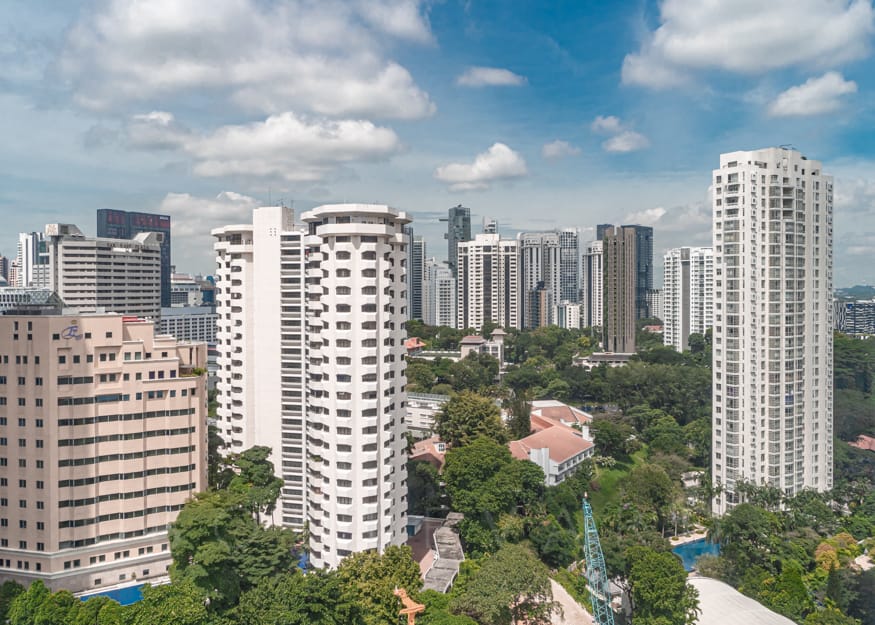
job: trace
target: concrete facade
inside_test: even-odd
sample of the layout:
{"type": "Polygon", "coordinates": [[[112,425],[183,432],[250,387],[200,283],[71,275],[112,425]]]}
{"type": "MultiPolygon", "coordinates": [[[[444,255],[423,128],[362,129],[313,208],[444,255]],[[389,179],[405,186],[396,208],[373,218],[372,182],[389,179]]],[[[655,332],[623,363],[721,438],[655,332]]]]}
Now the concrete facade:
{"type": "Polygon", "coordinates": [[[694,333],[703,334],[713,326],[714,302],[714,281],[713,248],[707,247],[683,247],[668,250],[664,256],[663,308],[663,343],[680,352],[688,349],[689,334],[694,333]]]}
{"type": "Polygon", "coordinates": [[[723,490],[714,499],[714,509],[719,515],[742,500],[735,489],[740,481],[774,486],[790,497],[807,488],[825,492],[833,486],[833,296],[832,236],[833,180],[822,172],[822,165],[789,148],[769,148],[760,150],[722,154],[711,179],[714,226],[715,309],[713,353],[713,480],[723,490]]]}
{"type": "Polygon", "coordinates": [[[635,353],[636,324],[637,320],[636,297],[637,264],[636,257],[636,229],[624,226],[606,230],[603,237],[604,261],[604,304],[603,347],[606,352],[621,353],[635,353]]]}
{"type": "Polygon", "coordinates": [[[520,328],[520,310],[519,249],[517,240],[501,239],[499,234],[478,234],[473,241],[458,243],[457,300],[458,304],[457,328],[479,330],[487,320],[506,328],[520,328]]]}
{"type": "Polygon", "coordinates": [[[296,529],[302,529],[306,521],[306,486],[307,482],[305,444],[306,365],[304,328],[306,323],[304,230],[295,226],[293,211],[288,207],[274,206],[254,209],[252,224],[231,225],[213,230],[217,263],[217,333],[218,397],[217,422],[227,453],[238,453],[256,445],[271,447],[275,471],[285,482],[272,521],[296,529]]]}
{"type": "Polygon", "coordinates": [[[383,205],[344,204],[319,206],[301,216],[307,227],[307,345],[308,355],[307,426],[308,514],[310,537],[310,557],[312,565],[336,567],[344,557],[356,552],[402,544],[406,541],[407,503],[405,416],[406,412],[405,322],[407,318],[406,265],[408,255],[403,227],[411,221],[405,213],[383,205]]]}
{"type": "Polygon", "coordinates": [[[164,576],[171,561],[166,531],[187,499],[206,488],[206,377],[201,371],[206,365],[206,345],[180,343],[171,337],[155,335],[152,322],[109,314],[72,314],[16,315],[12,312],[0,318],[0,559],[0,577],[26,583],[41,578],[50,588],[77,591],[133,580],[164,576]]]}

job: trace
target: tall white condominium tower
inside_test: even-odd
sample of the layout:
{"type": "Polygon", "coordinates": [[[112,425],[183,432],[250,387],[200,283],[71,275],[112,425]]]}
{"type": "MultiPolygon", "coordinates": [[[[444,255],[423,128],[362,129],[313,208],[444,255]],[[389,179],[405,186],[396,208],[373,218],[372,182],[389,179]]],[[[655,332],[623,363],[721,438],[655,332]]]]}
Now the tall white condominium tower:
{"type": "Polygon", "coordinates": [[[457,295],[458,308],[457,327],[462,329],[473,328],[479,330],[486,321],[491,321],[504,328],[520,328],[520,292],[518,242],[514,240],[502,240],[498,234],[478,234],[473,241],[458,242],[457,271],[457,295]]]}
{"type": "Polygon", "coordinates": [[[456,283],[450,266],[446,263],[439,262],[433,258],[426,261],[423,294],[424,322],[429,325],[455,327],[457,310],[456,305],[456,283]]]}
{"type": "Polygon", "coordinates": [[[740,502],[738,482],[773,485],[789,496],[808,488],[823,492],[833,485],[832,211],[833,179],[822,174],[820,162],[809,160],[794,149],[770,148],[754,151],[723,154],[712,178],[714,227],[715,307],[713,355],[713,472],[715,484],[721,487],[713,503],[718,515],[740,502]]]}
{"type": "Polygon", "coordinates": [[[272,522],[303,529],[306,519],[305,394],[306,374],[304,335],[306,304],[304,300],[304,231],[294,225],[293,211],[287,207],[273,206],[254,209],[252,224],[230,225],[212,230],[217,266],[216,302],[218,317],[216,333],[218,375],[217,424],[228,453],[238,453],[256,445],[271,447],[275,471],[285,480],[281,495],[272,522]]]}
{"type": "Polygon", "coordinates": [[[307,428],[309,497],[308,514],[312,565],[335,567],[347,554],[401,544],[406,540],[407,489],[404,415],[406,411],[405,372],[406,268],[407,252],[402,227],[411,221],[406,214],[384,205],[344,204],[319,206],[301,216],[310,229],[307,241],[308,347],[309,371],[307,428]]]}
{"type": "Polygon", "coordinates": [[[714,280],[713,247],[683,247],[668,250],[664,255],[664,277],[662,293],[663,301],[663,334],[664,344],[680,352],[688,349],[689,335],[693,333],[703,334],[713,325],[714,293],[714,280]]]}
{"type": "Polygon", "coordinates": [[[604,299],[604,276],[603,253],[603,240],[594,240],[587,245],[582,260],[581,283],[581,306],[580,321],[581,327],[603,327],[604,299]]]}

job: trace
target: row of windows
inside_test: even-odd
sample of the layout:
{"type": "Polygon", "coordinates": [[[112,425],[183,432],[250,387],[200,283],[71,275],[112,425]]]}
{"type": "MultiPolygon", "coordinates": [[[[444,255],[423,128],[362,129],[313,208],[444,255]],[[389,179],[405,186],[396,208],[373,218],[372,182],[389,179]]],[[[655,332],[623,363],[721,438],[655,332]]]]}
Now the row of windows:
{"type": "MultiPolygon", "coordinates": [[[[27,468],[27,460],[23,458],[18,458],[18,464],[19,468],[27,468]]],[[[5,457],[0,457],[0,467],[4,467],[8,466],[8,459],[5,457]]],[[[44,468],[44,460],[36,460],[36,468],[40,469],[44,468]]]]}
{"type": "MultiPolygon", "coordinates": [[[[73,500],[63,500],[59,502],[59,508],[63,508],[89,506],[99,502],[136,499],[150,495],[189,491],[194,490],[196,484],[191,484],[159,487],[123,493],[112,493],[96,497],[73,500]]],[[[59,528],[76,527],[114,519],[131,518],[143,516],[144,512],[140,510],[126,513],[122,517],[119,512],[114,515],[103,515],[94,519],[80,519],[63,521],[59,523],[59,528]]],[[[173,506],[163,506],[147,509],[145,514],[180,509],[182,504],[173,506]]]]}
{"type": "MultiPolygon", "coordinates": [[[[18,447],[23,448],[27,447],[27,439],[19,438],[18,441],[18,447]]],[[[44,439],[36,439],[35,444],[36,448],[44,448],[44,439]]],[[[8,443],[7,437],[0,437],[0,447],[5,447],[8,443]]]]}
{"type": "MultiPolygon", "coordinates": [[[[8,479],[5,477],[0,477],[0,487],[8,487],[8,479]]],[[[40,490],[44,489],[44,480],[36,480],[36,489],[40,490]]],[[[19,488],[27,488],[27,480],[23,479],[19,479],[19,488]]]]}
{"type": "MultiPolygon", "coordinates": [[[[15,364],[20,365],[24,364],[28,364],[28,355],[15,355],[15,364]]],[[[9,355],[3,355],[0,359],[0,364],[9,364],[9,355]]],[[[40,356],[34,356],[34,364],[39,365],[40,363],[40,356]]]]}
{"type": "MultiPolygon", "coordinates": [[[[57,525],[61,529],[66,529],[72,527],[83,527],[87,525],[93,525],[96,523],[103,523],[107,521],[116,521],[120,519],[136,519],[151,514],[159,514],[163,512],[176,512],[182,509],[182,503],[170,506],[156,506],[142,510],[135,510],[131,512],[114,512],[110,514],[102,514],[99,516],[88,519],[77,519],[69,521],[62,521],[57,525]]],[[[191,490],[195,488],[193,483],[190,489],[179,487],[174,487],[176,491],[183,490],[191,490]]]]}
{"type": "MultiPolygon", "coordinates": [[[[2,497],[0,500],[0,507],[8,507],[9,503],[8,498],[2,497]]],[[[19,501],[19,508],[25,509],[29,506],[27,500],[21,499],[19,501]]],[[[36,501],[36,509],[40,510],[44,510],[45,506],[44,501],[36,501]]]]}
{"type": "MultiPolygon", "coordinates": [[[[25,417],[18,417],[18,427],[26,427],[27,421],[25,417]]],[[[35,426],[38,428],[42,428],[44,425],[44,420],[41,418],[35,418],[35,426]]],[[[8,425],[7,417],[3,416],[0,419],[0,426],[4,426],[8,425]]]]}
{"type": "Polygon", "coordinates": [[[79,548],[103,542],[129,539],[166,531],[168,527],[165,523],[164,525],[154,526],[149,527],[144,530],[136,530],[109,534],[77,540],[63,541],[59,543],[59,549],[70,549],[79,548]]]}
{"type": "Polygon", "coordinates": [[[160,436],[170,436],[193,433],[197,429],[193,426],[182,428],[151,430],[144,432],[137,432],[131,433],[96,436],[71,439],[62,439],[58,441],[58,447],[87,445],[104,442],[127,440],[136,440],[160,436]]]}
{"type": "Polygon", "coordinates": [[[142,471],[101,475],[97,477],[93,477],[74,479],[60,480],[58,484],[60,488],[80,486],[106,482],[139,478],[163,474],[172,474],[196,470],[194,464],[189,464],[172,467],[161,467],[142,471]]]}
{"type": "MultiPolygon", "coordinates": [[[[184,409],[162,410],[134,413],[130,413],[66,419],[58,419],[58,426],[68,426],[87,425],[97,423],[101,423],[139,420],[151,418],[182,416],[195,414],[195,408],[186,408],[184,409]]],[[[186,389],[183,389],[183,394],[185,394],[186,389]]]]}
{"type": "Polygon", "coordinates": [[[181,447],[150,450],[143,452],[132,452],[120,454],[109,454],[86,458],[64,459],[59,460],[58,467],[82,466],[106,462],[111,462],[145,458],[146,457],[192,453],[195,451],[195,445],[181,447]]]}
{"type": "MultiPolygon", "coordinates": [[[[36,529],[39,531],[44,531],[46,525],[41,521],[36,521],[36,529]]],[[[5,518],[0,518],[0,527],[9,527],[8,519],[4,517],[5,518]]],[[[27,520],[19,520],[19,529],[27,529],[27,520]]]]}

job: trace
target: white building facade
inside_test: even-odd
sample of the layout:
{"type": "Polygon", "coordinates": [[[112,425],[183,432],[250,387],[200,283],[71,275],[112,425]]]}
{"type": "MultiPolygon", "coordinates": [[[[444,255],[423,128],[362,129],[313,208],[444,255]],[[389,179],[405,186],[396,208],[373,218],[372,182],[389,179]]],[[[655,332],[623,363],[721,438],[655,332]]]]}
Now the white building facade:
{"type": "Polygon", "coordinates": [[[406,542],[407,503],[405,417],[406,410],[405,375],[406,266],[408,255],[403,227],[411,221],[406,214],[384,205],[345,204],[321,206],[302,214],[307,227],[307,302],[308,384],[307,415],[310,557],[314,567],[335,566],[350,553],[372,549],[379,550],[406,542]]]}
{"type": "Polygon", "coordinates": [[[478,234],[473,241],[458,242],[457,275],[457,299],[458,303],[457,328],[479,330],[485,322],[490,321],[504,328],[520,328],[520,290],[518,241],[503,239],[497,234],[478,234]]]}
{"type": "Polygon", "coordinates": [[[217,386],[218,396],[217,423],[227,453],[238,453],[256,445],[271,447],[275,472],[285,481],[272,522],[298,529],[306,524],[305,390],[306,372],[304,333],[306,306],[304,294],[305,263],[304,254],[304,230],[295,227],[291,208],[275,206],[259,208],[253,211],[253,224],[231,225],[212,230],[217,263],[216,310],[219,316],[216,334],[218,375],[217,386]]]}
{"type": "Polygon", "coordinates": [[[429,325],[436,326],[445,326],[455,328],[457,319],[456,298],[456,281],[448,264],[439,262],[433,258],[426,261],[423,289],[424,322],[429,325]]]}
{"type": "Polygon", "coordinates": [[[718,515],[742,501],[737,488],[740,481],[774,487],[791,496],[807,488],[823,492],[833,486],[832,216],[833,178],[822,174],[821,164],[792,149],[770,148],[761,150],[723,154],[712,178],[715,299],[713,349],[713,480],[719,489],[712,506],[718,515]]]}
{"type": "Polygon", "coordinates": [[[586,247],[582,260],[581,285],[581,327],[602,327],[604,310],[604,265],[603,244],[601,240],[591,241],[586,247]]]}
{"type": "Polygon", "coordinates": [[[713,247],[683,247],[668,250],[664,255],[664,276],[662,293],[663,301],[663,343],[680,352],[688,349],[689,335],[695,333],[703,334],[713,326],[714,300],[714,266],[713,247]]]}
{"type": "Polygon", "coordinates": [[[561,268],[560,237],[558,232],[522,232],[516,235],[520,253],[520,264],[519,269],[520,277],[521,321],[524,328],[533,328],[554,324],[553,308],[559,300],[561,292],[561,268]]]}
{"type": "Polygon", "coordinates": [[[161,311],[161,254],[159,233],[140,233],[130,240],[87,237],[73,224],[47,224],[45,231],[45,243],[48,259],[48,284],[39,284],[53,289],[68,306],[84,311],[102,310],[157,319],[161,311]]]}

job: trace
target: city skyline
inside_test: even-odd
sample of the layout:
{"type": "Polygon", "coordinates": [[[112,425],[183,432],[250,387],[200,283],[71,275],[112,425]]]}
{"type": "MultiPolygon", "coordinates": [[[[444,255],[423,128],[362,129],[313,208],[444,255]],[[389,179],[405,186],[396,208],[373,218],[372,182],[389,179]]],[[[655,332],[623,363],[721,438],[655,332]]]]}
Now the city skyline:
{"type": "MultiPolygon", "coordinates": [[[[675,0],[635,6],[582,4],[548,12],[536,6],[508,8],[500,3],[367,2],[307,6],[232,0],[150,11],[134,1],[36,7],[20,1],[0,7],[10,37],[0,59],[6,70],[0,101],[8,141],[1,150],[4,191],[0,203],[12,234],[59,220],[88,225],[99,207],[167,214],[174,220],[174,258],[179,269],[200,273],[211,269],[210,227],[243,221],[254,206],[286,202],[299,214],[319,204],[345,200],[384,202],[412,215],[415,228],[439,257],[443,230],[437,219],[458,203],[472,208],[474,225],[482,215],[498,216],[504,233],[578,226],[586,242],[595,223],[638,223],[655,228],[655,258],[671,247],[706,245],[710,239],[708,188],[714,153],[790,143],[823,161],[836,178],[836,285],[875,281],[875,270],[859,260],[875,250],[875,182],[872,177],[871,49],[874,13],[870,2],[782,1],[753,12],[675,0]],[[752,19],[765,24],[799,13],[798,29],[762,38],[746,27],[752,19]],[[296,23],[319,24],[302,33],[296,23]],[[197,16],[211,14],[209,30],[197,16]],[[720,53],[731,37],[732,55],[720,53]],[[822,28],[835,37],[815,37],[822,28]],[[707,29],[706,40],[692,37],[707,29]]],[[[14,234],[0,238],[0,253],[14,255],[14,234]]]]}

